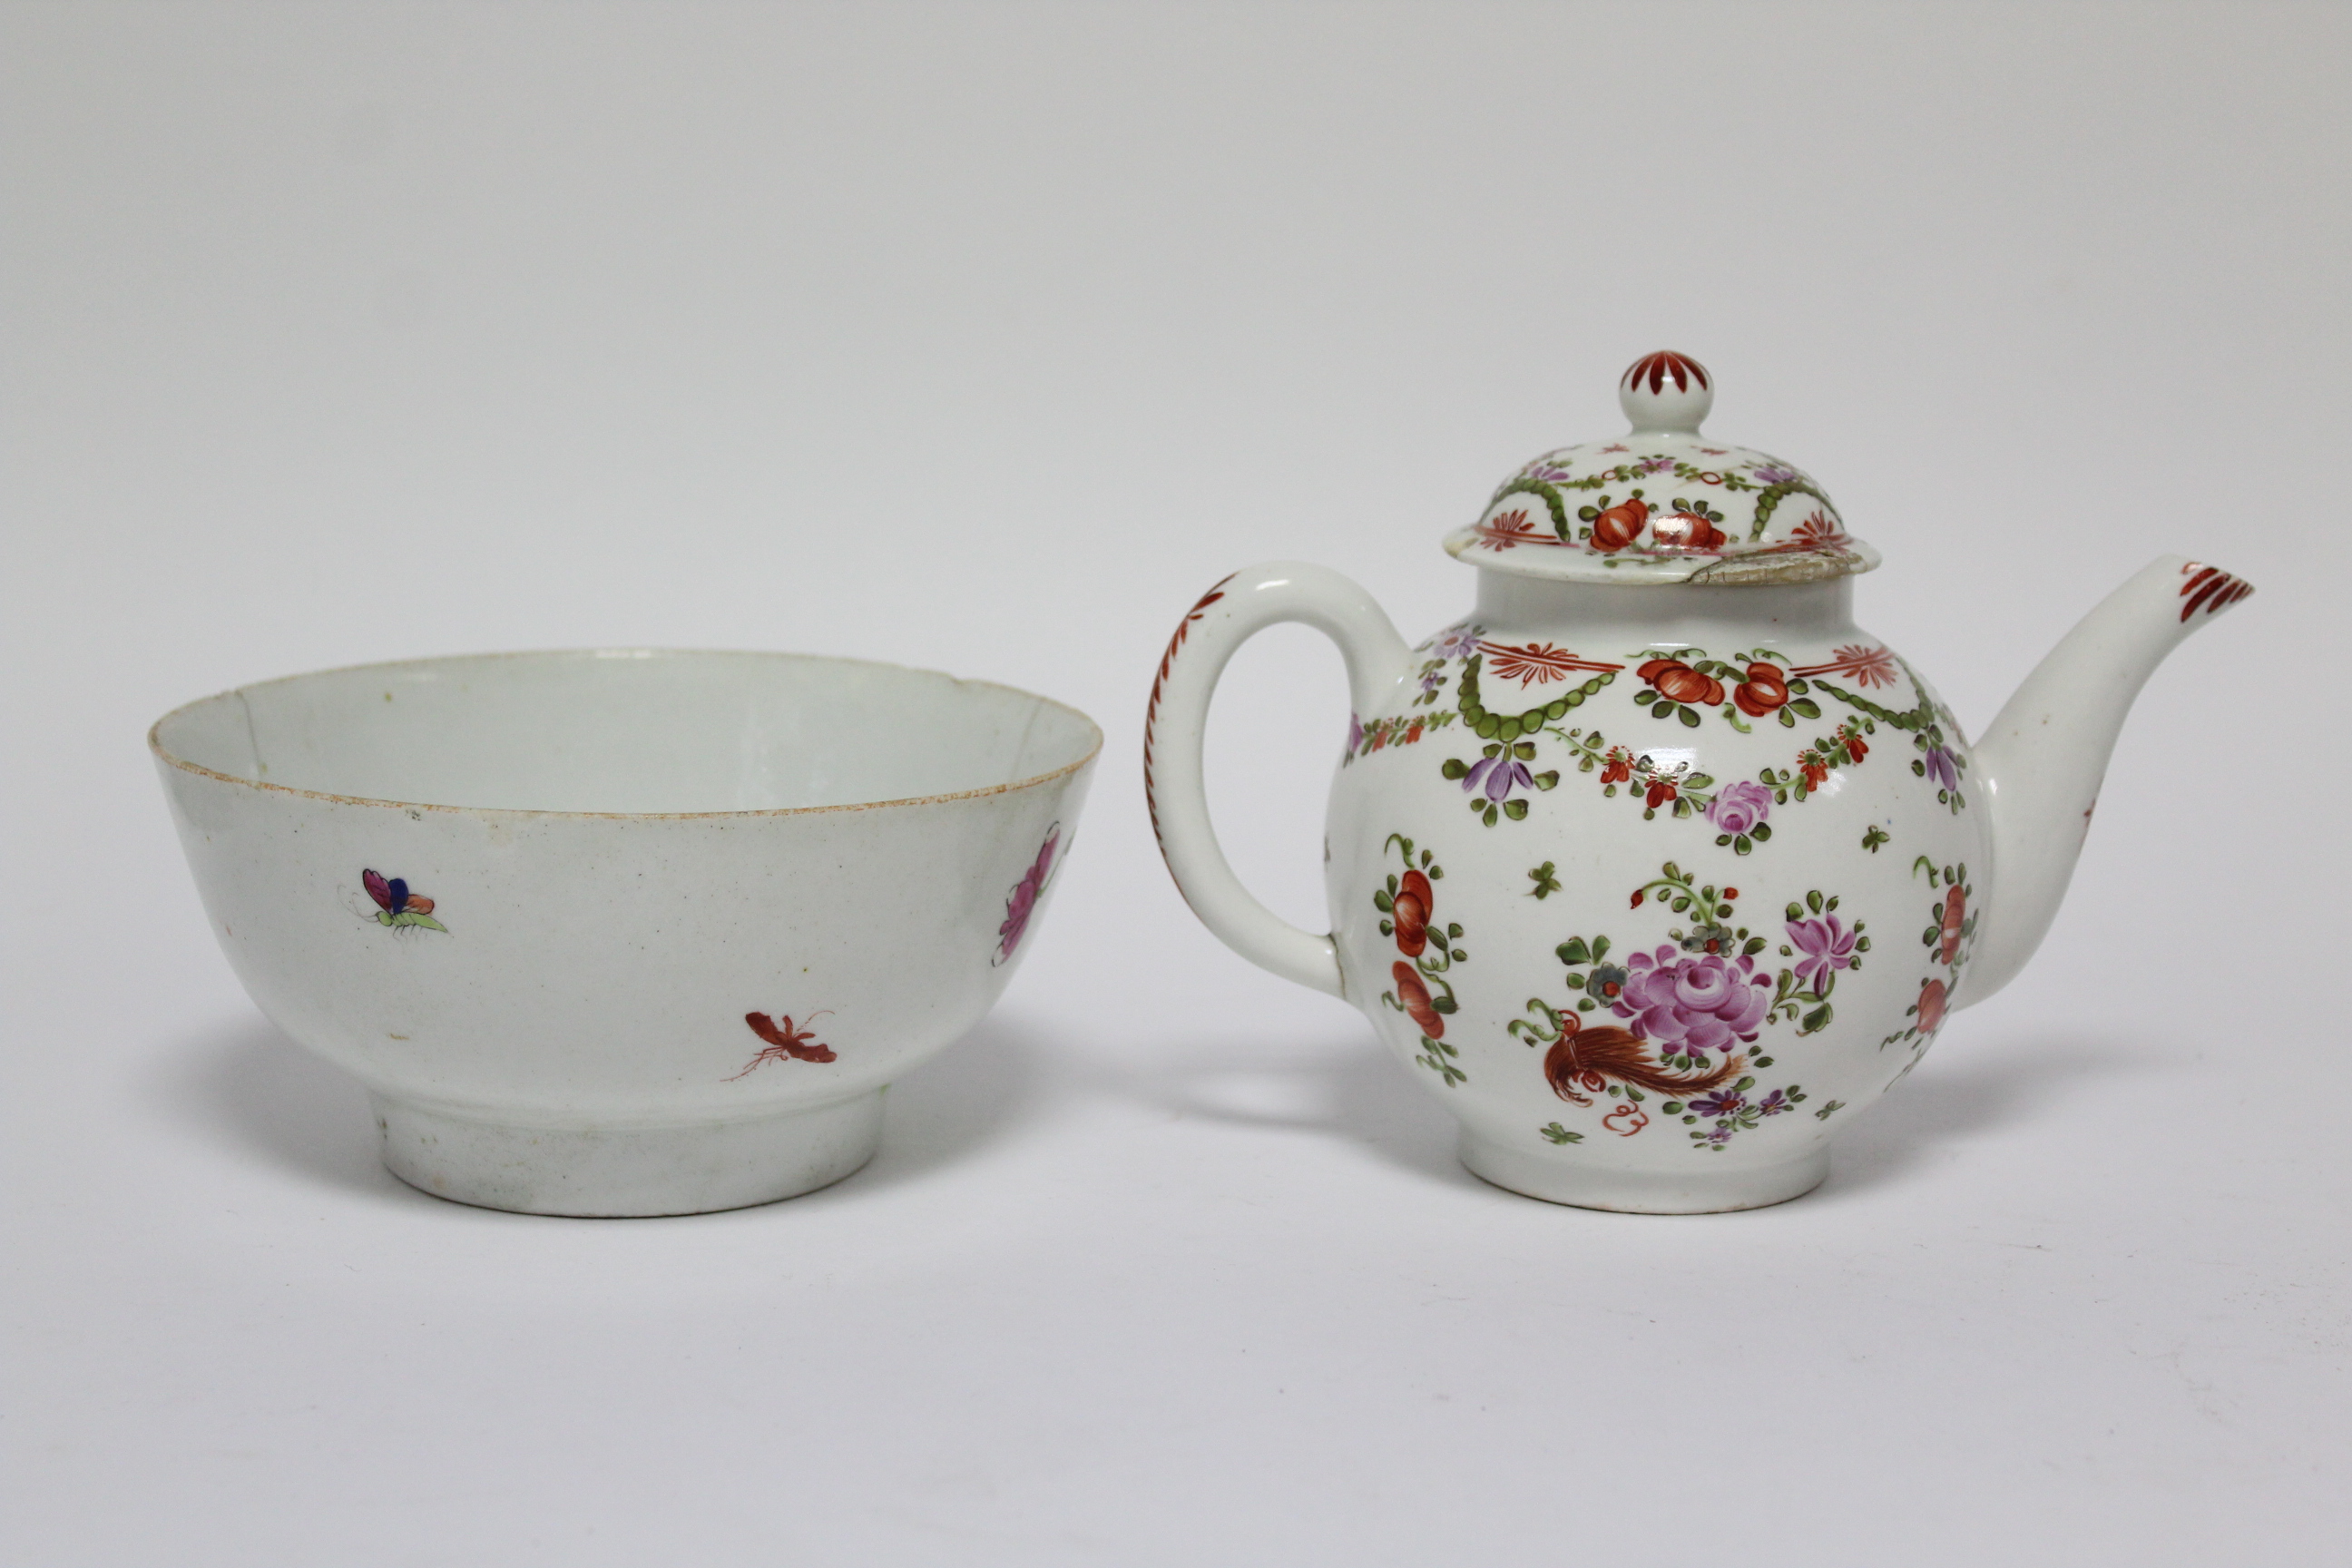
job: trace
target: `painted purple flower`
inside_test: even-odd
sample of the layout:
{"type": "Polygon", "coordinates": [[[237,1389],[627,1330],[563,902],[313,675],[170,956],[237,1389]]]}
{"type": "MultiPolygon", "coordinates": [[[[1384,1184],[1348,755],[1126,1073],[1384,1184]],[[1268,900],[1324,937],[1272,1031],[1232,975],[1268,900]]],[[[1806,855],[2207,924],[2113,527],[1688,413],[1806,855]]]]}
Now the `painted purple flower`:
{"type": "Polygon", "coordinates": [[[1770,790],[1756,781],[1739,781],[1725,786],[1704,811],[1705,816],[1723,832],[1734,835],[1749,834],[1769,816],[1772,797],[1770,790]]]}
{"type": "Polygon", "coordinates": [[[1567,467],[1556,465],[1548,459],[1538,459],[1523,470],[1523,477],[1548,483],[1557,483],[1570,478],[1570,471],[1567,467]]]}
{"type": "Polygon", "coordinates": [[[1670,456],[1654,456],[1639,459],[1629,466],[1634,473],[1645,475],[1657,473],[1673,468],[1675,460],[1670,456]]]}
{"type": "Polygon", "coordinates": [[[1474,651],[1483,633],[1484,628],[1465,621],[1446,628],[1436,636],[1432,651],[1439,659],[1449,659],[1463,657],[1474,651]]]}
{"type": "Polygon", "coordinates": [[[1612,1009],[1617,1016],[1633,1020],[1633,1033],[1654,1041],[1669,1054],[1698,1055],[1714,1050],[1729,1050],[1736,1041],[1753,1041],[1766,1015],[1771,982],[1756,972],[1752,959],[1712,954],[1685,955],[1671,945],[1662,945],[1654,952],[1635,952],[1627,962],[1629,977],[1612,1009]]]}
{"type": "Polygon", "coordinates": [[[1348,736],[1347,750],[1351,754],[1360,750],[1365,732],[1364,727],[1360,716],[1351,711],[1348,736]]]}
{"type": "Polygon", "coordinates": [[[1819,918],[1787,921],[1785,928],[1791,942],[1802,955],[1793,969],[1798,979],[1811,987],[1816,995],[1824,993],[1834,972],[1852,965],[1857,939],[1856,933],[1844,928],[1836,914],[1819,918]]]}
{"type": "Polygon", "coordinates": [[[1788,1100],[1784,1089],[1775,1089],[1757,1104],[1757,1110],[1764,1116],[1771,1116],[1793,1109],[1793,1103],[1788,1100]]]}
{"type": "Polygon", "coordinates": [[[1926,752],[1924,760],[1927,776],[1936,782],[1939,788],[1948,791],[1957,791],[1958,787],[1958,772],[1951,753],[1941,746],[1930,746],[1926,752]]]}
{"type": "Polygon", "coordinates": [[[1049,875],[1058,846],[1059,824],[1047,834],[1034,862],[1006,900],[1007,917],[999,928],[1001,940],[996,962],[1008,961],[1022,941],[1049,875]]]}
{"type": "Polygon", "coordinates": [[[1797,480],[1801,477],[1797,470],[1780,465],[1759,465],[1752,470],[1754,477],[1768,485],[1786,484],[1797,480]]]}
{"type": "Polygon", "coordinates": [[[1524,763],[1516,760],[1506,751],[1495,756],[1486,757],[1468,770],[1462,785],[1466,792],[1478,790],[1483,783],[1485,795],[1489,801],[1499,803],[1507,799],[1514,788],[1533,785],[1532,774],[1524,763]]]}
{"type": "Polygon", "coordinates": [[[1746,1101],[1741,1093],[1729,1089],[1723,1089],[1689,1102],[1689,1110],[1706,1118],[1729,1117],[1745,1107],[1746,1101]]]}

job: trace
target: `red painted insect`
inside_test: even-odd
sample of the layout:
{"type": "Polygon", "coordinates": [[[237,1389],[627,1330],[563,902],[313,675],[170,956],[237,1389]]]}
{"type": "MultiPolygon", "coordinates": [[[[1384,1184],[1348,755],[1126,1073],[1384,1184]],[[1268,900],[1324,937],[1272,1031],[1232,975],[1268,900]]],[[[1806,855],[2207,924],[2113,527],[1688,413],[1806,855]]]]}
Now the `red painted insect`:
{"type": "Polygon", "coordinates": [[[764,1062],[788,1058],[818,1063],[834,1062],[837,1056],[829,1046],[814,1040],[813,1025],[827,1012],[809,1016],[807,1028],[799,1027],[789,1015],[781,1016],[781,1026],[763,1013],[751,1012],[745,1015],[745,1022],[766,1044],[738,1074],[732,1075],[726,1082],[743,1078],[764,1062]]]}

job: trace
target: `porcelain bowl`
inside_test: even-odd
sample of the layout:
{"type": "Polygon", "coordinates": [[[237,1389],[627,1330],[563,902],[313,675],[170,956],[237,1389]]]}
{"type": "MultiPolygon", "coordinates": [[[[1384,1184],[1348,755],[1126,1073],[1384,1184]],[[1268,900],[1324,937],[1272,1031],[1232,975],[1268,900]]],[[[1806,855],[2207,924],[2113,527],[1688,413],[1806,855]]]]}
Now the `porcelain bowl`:
{"type": "Polygon", "coordinates": [[[885,1087],[969,1030],[991,1006],[1028,943],[1070,843],[1102,733],[1084,714],[1025,691],[878,663],[793,655],[618,650],[449,658],[352,668],[257,684],[186,705],[156,722],[149,736],[213,931],[254,1001],[288,1035],[365,1083],[390,1170],[425,1192],[491,1208],[588,1216],[698,1212],[774,1201],[834,1183],[862,1167],[878,1146],[885,1087]]]}

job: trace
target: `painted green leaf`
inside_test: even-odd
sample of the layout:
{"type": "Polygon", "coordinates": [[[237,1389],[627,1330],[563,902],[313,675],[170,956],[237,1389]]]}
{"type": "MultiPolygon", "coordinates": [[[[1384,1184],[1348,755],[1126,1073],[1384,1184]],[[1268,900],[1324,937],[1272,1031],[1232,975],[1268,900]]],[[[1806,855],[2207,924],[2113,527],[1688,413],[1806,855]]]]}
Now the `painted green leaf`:
{"type": "Polygon", "coordinates": [[[1581,937],[1574,937],[1560,944],[1556,950],[1557,956],[1563,964],[1580,965],[1594,962],[1595,956],[1581,937]]]}

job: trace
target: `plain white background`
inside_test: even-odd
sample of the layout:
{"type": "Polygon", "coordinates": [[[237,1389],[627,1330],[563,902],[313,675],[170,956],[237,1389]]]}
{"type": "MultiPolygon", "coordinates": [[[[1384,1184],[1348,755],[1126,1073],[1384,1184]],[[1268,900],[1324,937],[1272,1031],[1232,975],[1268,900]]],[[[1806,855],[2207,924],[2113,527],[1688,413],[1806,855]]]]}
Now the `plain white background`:
{"type": "MultiPolygon", "coordinates": [[[[2246,1563],[2323,1560],[2338,1543],[2352,1432],[2347,1371],[2343,493],[2351,16],[2336,6],[2332,5],[11,6],[0,14],[1,489],[5,549],[5,1556],[16,1563],[2246,1563]],[[1257,973],[1193,924],[1157,864],[1139,798],[1139,710],[1162,639],[1202,586],[1251,559],[1297,554],[1356,574],[1417,637],[1468,605],[1471,579],[1434,542],[1533,452],[1615,430],[1615,374],[1662,345],[1702,357],[1721,388],[1710,430],[1807,465],[1890,563],[1860,585],[1861,618],[1924,667],[1973,728],[2093,600],[2161,550],[2216,560],[2263,590],[2159,670],[2126,730],[2071,900],[2038,961],[1848,1135],[1817,1194],[1753,1215],[1659,1220],[1554,1208],[1484,1187],[1452,1163],[1449,1121],[1343,1006],[1257,973]],[[537,1220],[436,1203],[382,1173],[360,1091],[260,1020],[210,942],[141,742],[165,708],[241,681],[366,658],[593,643],[774,647],[872,656],[1020,683],[1089,710],[1110,736],[1086,822],[1028,963],[987,1024],[893,1093],[884,1154],[837,1189],[758,1211],[646,1223],[537,1220]]],[[[1290,627],[1244,650],[1211,730],[1213,790],[1231,855],[1276,909],[1320,927],[1318,819],[1346,713],[1336,657],[1290,627]]]]}

